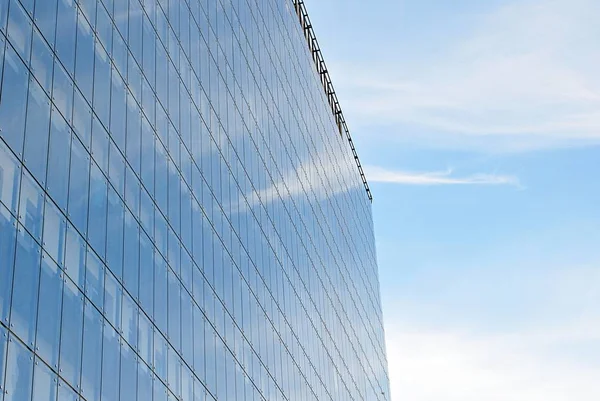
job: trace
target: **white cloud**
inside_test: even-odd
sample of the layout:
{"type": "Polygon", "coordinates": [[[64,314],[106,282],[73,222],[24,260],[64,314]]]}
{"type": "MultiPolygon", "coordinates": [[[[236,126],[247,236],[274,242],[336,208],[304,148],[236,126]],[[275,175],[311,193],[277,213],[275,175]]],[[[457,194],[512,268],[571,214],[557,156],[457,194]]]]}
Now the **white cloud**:
{"type": "Polygon", "coordinates": [[[472,279],[471,288],[462,288],[456,291],[479,294],[479,286],[496,286],[501,288],[496,296],[512,298],[502,302],[502,308],[513,311],[509,316],[500,316],[492,296],[467,295],[468,302],[478,303],[480,308],[487,312],[487,321],[475,316],[464,307],[447,305],[448,298],[435,305],[402,303],[386,309],[386,334],[389,371],[393,400],[418,401],[594,401],[600,399],[600,313],[597,307],[600,297],[600,275],[596,266],[584,266],[547,271],[523,268],[524,272],[520,277],[520,286],[490,277],[481,272],[462,276],[458,274],[446,284],[449,288],[472,279]],[[437,319],[431,315],[431,309],[436,309],[437,319]]]}
{"type": "MultiPolygon", "coordinates": [[[[600,78],[596,70],[600,62],[600,24],[591,16],[600,14],[600,2],[593,0],[526,0],[512,3],[473,19],[465,29],[469,34],[456,42],[445,52],[430,59],[398,59],[397,55],[384,56],[374,67],[339,65],[334,70],[334,81],[346,96],[341,100],[347,112],[359,125],[400,123],[422,127],[448,135],[465,134],[472,136],[506,136],[508,141],[519,140],[524,136],[533,137],[538,147],[559,143],[589,142],[600,143],[600,78]]],[[[411,132],[398,132],[399,136],[411,136],[411,132]]]]}
{"type": "Polygon", "coordinates": [[[384,168],[373,166],[366,166],[365,169],[369,182],[392,183],[396,184],[409,185],[431,186],[440,185],[507,185],[521,187],[518,177],[513,176],[492,174],[477,174],[461,177],[452,176],[452,170],[418,173],[384,169],[384,168]]]}

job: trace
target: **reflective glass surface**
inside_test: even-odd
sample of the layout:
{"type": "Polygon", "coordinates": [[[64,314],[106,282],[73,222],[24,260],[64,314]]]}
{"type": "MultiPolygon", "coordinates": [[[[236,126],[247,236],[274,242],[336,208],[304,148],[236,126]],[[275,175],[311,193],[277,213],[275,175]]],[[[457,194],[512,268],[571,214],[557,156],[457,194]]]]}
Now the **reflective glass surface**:
{"type": "Polygon", "coordinates": [[[349,145],[337,126],[291,0],[0,0],[0,401],[60,400],[117,401],[328,400],[385,401],[389,393],[371,208],[349,145]]]}

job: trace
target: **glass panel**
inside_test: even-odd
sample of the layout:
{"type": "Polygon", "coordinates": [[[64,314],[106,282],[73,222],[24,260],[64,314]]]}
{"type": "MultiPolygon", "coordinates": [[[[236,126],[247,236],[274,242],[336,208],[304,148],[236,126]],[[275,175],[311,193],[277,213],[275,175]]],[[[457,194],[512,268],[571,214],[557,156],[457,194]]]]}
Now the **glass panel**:
{"type": "Polygon", "coordinates": [[[8,334],[4,326],[0,325],[0,394],[4,394],[4,376],[6,359],[8,343],[8,334]]]}
{"type": "Polygon", "coordinates": [[[154,333],[154,365],[155,371],[157,375],[161,380],[166,381],[167,377],[167,353],[168,345],[166,341],[160,332],[156,331],[154,333]]]}
{"type": "Polygon", "coordinates": [[[87,253],[85,283],[85,294],[96,307],[101,310],[103,309],[104,286],[105,270],[104,265],[98,256],[94,253],[92,249],[88,248],[87,253]]]}
{"type": "Polygon", "coordinates": [[[154,236],[154,204],[151,197],[145,189],[141,189],[140,212],[140,220],[142,227],[146,234],[152,237],[154,236]]]}
{"type": "Polygon", "coordinates": [[[92,29],[84,17],[82,13],[79,13],[77,20],[76,58],[75,73],[75,83],[81,91],[90,104],[92,101],[93,81],[94,61],[94,37],[92,29]]]}
{"type": "MultiPolygon", "coordinates": [[[[112,48],[111,44],[112,40],[112,25],[110,16],[104,7],[97,7],[96,30],[99,38],[101,42],[105,49],[111,50],[112,48]]],[[[109,12],[112,9],[108,8],[109,12]]]]}
{"type": "Polygon", "coordinates": [[[75,46],[77,19],[77,8],[73,0],[58,0],[56,40],[56,53],[65,67],[72,76],[74,71],[75,51],[75,46]]]}
{"type": "Polygon", "coordinates": [[[114,141],[123,153],[125,150],[125,144],[127,121],[126,123],[127,101],[127,91],[124,83],[118,74],[113,74],[111,82],[111,104],[110,127],[110,132],[114,141]]]}
{"type": "Polygon", "coordinates": [[[158,328],[165,333],[167,332],[167,289],[168,285],[167,280],[167,268],[166,263],[162,257],[157,251],[154,256],[155,265],[154,272],[155,276],[154,281],[155,285],[154,294],[154,311],[155,323],[158,328]]]}
{"type": "Polygon", "coordinates": [[[122,295],[122,287],[113,275],[108,271],[106,271],[105,280],[104,312],[106,319],[120,332],[122,295]]]}
{"type": "MultiPolygon", "coordinates": [[[[152,373],[148,367],[143,363],[139,363],[138,367],[137,396],[140,401],[145,400],[152,401],[153,380],[154,380],[152,373]]],[[[187,401],[186,399],[182,401],[187,401]]]]}
{"type": "Polygon", "coordinates": [[[90,107],[80,91],[76,88],[74,91],[74,97],[73,110],[72,123],[74,131],[84,146],[89,151],[92,126],[92,112],[90,107]]]}
{"type": "Polygon", "coordinates": [[[60,266],[64,266],[65,250],[66,232],[67,222],[65,216],[60,211],[50,198],[46,198],[44,216],[44,224],[43,247],[48,253],[60,266]]]}
{"type": "Polygon", "coordinates": [[[45,362],[55,369],[58,369],[58,363],[61,319],[61,311],[63,287],[63,281],[61,271],[49,255],[44,252],[42,256],[38,305],[37,327],[36,344],[37,354],[43,358],[45,362]]]}
{"type": "Polygon", "coordinates": [[[98,119],[92,117],[92,148],[91,153],[93,158],[106,176],[109,174],[109,146],[110,146],[108,134],[98,119]]]}
{"type": "Polygon", "coordinates": [[[171,347],[169,347],[168,354],[168,383],[169,387],[178,398],[181,394],[181,362],[179,357],[176,351],[171,347]]]}
{"type": "Polygon", "coordinates": [[[137,343],[138,327],[138,315],[139,313],[137,305],[129,295],[125,292],[123,293],[122,316],[122,335],[132,348],[137,349],[138,345],[137,343]]]}
{"type": "Polygon", "coordinates": [[[31,71],[46,93],[46,94],[50,95],[52,82],[53,70],[53,55],[52,51],[48,46],[41,33],[37,29],[33,29],[33,35],[32,48],[30,66],[31,64],[31,71]]]}
{"type": "Polygon", "coordinates": [[[94,66],[94,81],[93,104],[93,108],[103,124],[108,127],[109,118],[110,96],[110,88],[107,84],[111,78],[111,70],[109,57],[98,41],[97,41],[95,46],[96,54],[94,66]]]}
{"type": "Polygon", "coordinates": [[[205,366],[206,382],[208,390],[213,394],[216,394],[217,377],[216,376],[216,334],[214,330],[210,324],[205,325],[206,330],[205,341],[205,366]]]}
{"type": "Polygon", "coordinates": [[[33,400],[38,401],[55,401],[57,393],[57,375],[53,372],[42,362],[38,359],[36,359],[34,368],[33,389],[33,400]]]}
{"type": "MultiPolygon", "coordinates": [[[[12,215],[0,204],[0,320],[8,326],[8,321],[11,302],[13,272],[15,252],[16,232],[16,221],[12,215]]],[[[0,384],[2,377],[0,375],[0,384]]]]}
{"type": "Polygon", "coordinates": [[[139,218],[140,202],[140,183],[137,177],[132,169],[127,165],[126,172],[126,183],[125,200],[126,204],[136,218],[139,218]]]}
{"type": "Polygon", "coordinates": [[[80,289],[84,289],[85,275],[86,243],[74,227],[69,223],[67,228],[66,255],[66,260],[64,269],[67,274],[80,289]]]}
{"type": "Polygon", "coordinates": [[[141,111],[130,94],[127,99],[127,125],[126,148],[126,156],[134,171],[139,175],[141,171],[141,111]]]}
{"type": "Polygon", "coordinates": [[[61,379],[59,379],[58,396],[58,401],[78,401],[77,394],[68,385],[68,384],[61,379]]]}
{"type": "Polygon", "coordinates": [[[30,401],[32,392],[33,364],[33,355],[19,340],[12,336],[8,345],[8,352],[6,369],[5,388],[5,401],[30,401]]]}
{"type": "Polygon", "coordinates": [[[29,62],[31,41],[32,29],[31,21],[26,12],[21,6],[17,0],[11,0],[9,11],[7,33],[7,37],[23,60],[27,63],[29,62]]]}
{"type": "Polygon", "coordinates": [[[55,41],[56,24],[57,0],[45,0],[41,1],[37,1],[34,12],[36,24],[40,29],[40,31],[53,49],[55,41]]]}
{"type": "Polygon", "coordinates": [[[40,247],[28,233],[21,226],[18,230],[14,275],[11,315],[11,329],[30,347],[34,347],[35,326],[37,309],[38,283],[40,268],[40,247]]]}
{"type": "Polygon", "coordinates": [[[155,143],[156,139],[150,125],[146,119],[144,118],[142,122],[142,135],[141,142],[142,140],[141,161],[141,177],[144,185],[150,194],[154,194],[154,180],[155,158],[155,143]]]}
{"type": "Polygon", "coordinates": [[[122,278],[123,274],[123,257],[124,225],[125,208],[121,199],[115,191],[109,185],[108,197],[107,232],[107,264],[109,268],[117,277],[122,278]]]}
{"type": "Polygon", "coordinates": [[[89,187],[90,157],[81,142],[74,137],[71,146],[71,162],[69,182],[69,203],[68,208],[69,218],[77,229],[85,235],[87,231],[88,203],[89,187]]]}
{"type": "Polygon", "coordinates": [[[24,153],[24,163],[36,179],[41,185],[45,185],[46,179],[50,118],[50,101],[43,90],[36,81],[32,79],[29,86],[29,94],[26,127],[24,153]]]}
{"type": "Polygon", "coordinates": [[[182,296],[181,305],[182,305],[181,312],[181,333],[182,343],[181,350],[184,360],[191,365],[193,364],[193,302],[188,292],[184,290],[181,291],[182,296]]]}
{"type": "Polygon", "coordinates": [[[143,312],[139,312],[139,345],[138,347],[140,356],[147,364],[152,365],[153,361],[152,357],[153,347],[153,327],[150,321],[143,312]]]}
{"type": "Polygon", "coordinates": [[[17,215],[21,174],[21,165],[10,150],[6,147],[4,143],[0,141],[0,203],[10,210],[15,216],[17,215]]]}
{"type": "Polygon", "coordinates": [[[69,175],[70,154],[71,140],[71,132],[66,122],[60,114],[57,109],[53,108],[51,120],[48,169],[47,190],[54,201],[59,206],[61,210],[66,211],[67,206],[69,175]]]}
{"type": "Polygon", "coordinates": [[[114,142],[111,140],[109,151],[109,178],[111,182],[119,194],[124,198],[125,174],[125,161],[114,142]]]}
{"type": "Polygon", "coordinates": [[[139,298],[141,306],[148,315],[152,317],[154,316],[154,309],[153,305],[154,299],[154,250],[153,245],[149,238],[144,234],[141,234],[140,249],[140,294],[139,298]]]}
{"type": "Polygon", "coordinates": [[[96,163],[91,163],[90,184],[89,217],[89,221],[88,240],[93,248],[103,257],[106,255],[106,223],[107,209],[108,183],[105,177],[96,163]]]}
{"type": "Polygon", "coordinates": [[[103,319],[99,312],[87,301],[85,307],[82,359],[81,390],[85,396],[87,401],[100,401],[101,387],[102,361],[102,339],[103,319]]]}
{"type": "Polygon", "coordinates": [[[70,122],[72,113],[73,103],[73,81],[57,59],[55,59],[54,68],[52,99],[55,105],[66,120],[70,122]]]}
{"type": "Polygon", "coordinates": [[[181,318],[181,288],[179,281],[173,272],[169,268],[168,273],[168,332],[168,338],[177,350],[180,350],[181,344],[181,328],[180,324],[181,318]]]}
{"type": "Polygon", "coordinates": [[[60,364],[60,369],[62,377],[74,387],[79,386],[79,378],[81,370],[81,358],[83,334],[83,296],[75,285],[70,280],[65,279],[63,294],[63,305],[62,309],[63,315],[61,331],[60,364]]]}
{"type": "Polygon", "coordinates": [[[6,46],[3,78],[2,85],[2,97],[0,100],[0,136],[17,155],[20,159],[22,157],[26,111],[26,107],[28,88],[28,71],[11,46],[6,46]]]}
{"type": "Polygon", "coordinates": [[[123,279],[124,285],[134,299],[138,299],[139,273],[139,225],[133,216],[127,210],[125,217],[124,251],[124,268],[123,279]]]}
{"type": "Polygon", "coordinates": [[[154,380],[153,393],[153,401],[167,401],[167,390],[162,382],[158,380],[154,380]]]}
{"type": "Polygon", "coordinates": [[[126,343],[122,343],[121,350],[121,364],[120,399],[122,401],[137,400],[137,356],[126,343]]]}
{"type": "Polygon", "coordinates": [[[93,26],[96,20],[96,6],[97,0],[79,0],[78,3],[81,10],[82,10],[86,17],[88,21],[89,21],[93,26]]]}
{"type": "Polygon", "coordinates": [[[119,336],[110,325],[105,324],[104,329],[103,343],[102,374],[102,401],[119,401],[119,396],[120,361],[120,338],[119,336]]]}
{"type": "Polygon", "coordinates": [[[44,199],[44,195],[43,191],[27,171],[24,170],[21,182],[21,190],[19,212],[19,221],[37,241],[41,242],[43,221],[44,199]]]}

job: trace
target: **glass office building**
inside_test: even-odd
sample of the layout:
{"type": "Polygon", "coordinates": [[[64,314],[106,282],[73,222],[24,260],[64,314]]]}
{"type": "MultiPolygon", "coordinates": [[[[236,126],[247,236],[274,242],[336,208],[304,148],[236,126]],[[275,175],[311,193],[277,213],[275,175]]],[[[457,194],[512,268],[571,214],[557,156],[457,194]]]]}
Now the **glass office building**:
{"type": "Polygon", "coordinates": [[[370,199],[345,128],[332,105],[327,76],[319,65],[300,0],[0,0],[0,401],[335,400],[389,400],[389,393],[370,199]]]}

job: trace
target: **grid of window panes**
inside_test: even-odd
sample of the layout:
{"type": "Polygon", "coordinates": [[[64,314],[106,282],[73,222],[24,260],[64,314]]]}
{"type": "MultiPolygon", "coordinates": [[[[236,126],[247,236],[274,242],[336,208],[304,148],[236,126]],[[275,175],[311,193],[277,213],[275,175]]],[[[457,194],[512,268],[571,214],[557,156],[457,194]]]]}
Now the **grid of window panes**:
{"type": "Polygon", "coordinates": [[[388,400],[389,393],[370,204],[347,144],[339,134],[290,0],[0,0],[0,385],[0,401],[57,400],[120,401],[213,400],[388,400]]]}

